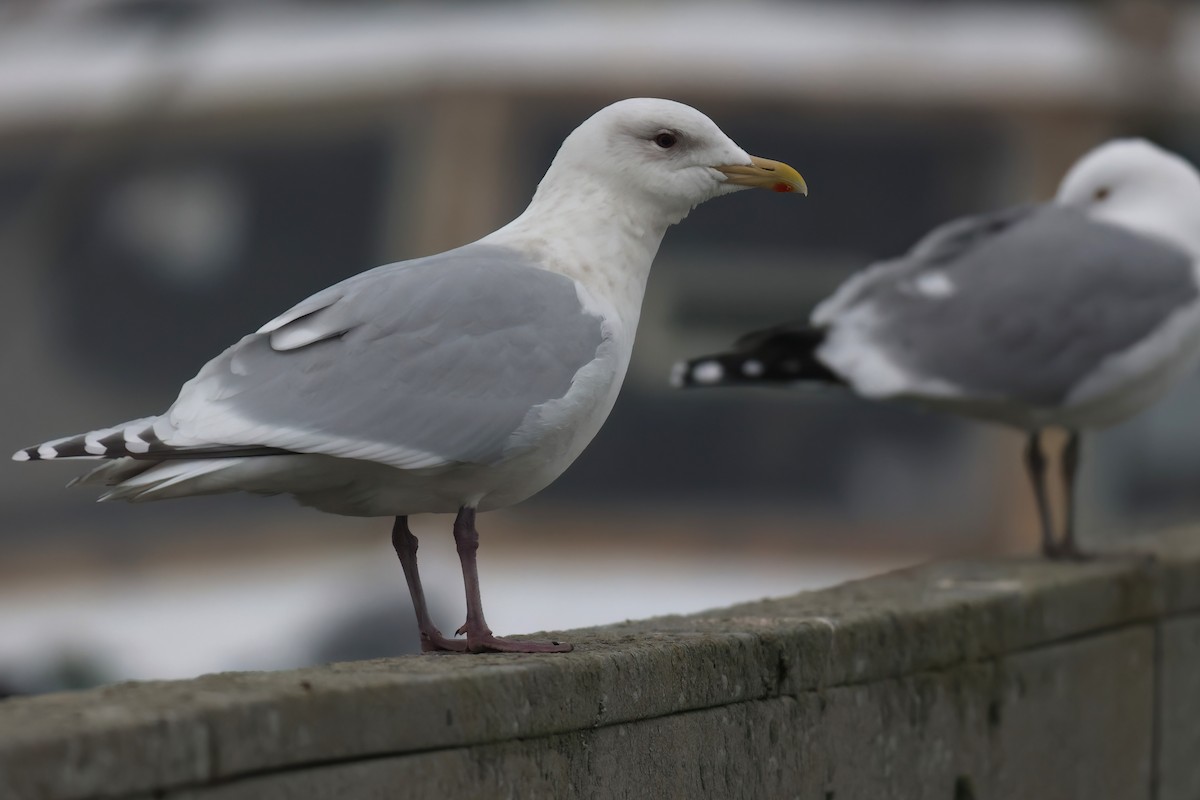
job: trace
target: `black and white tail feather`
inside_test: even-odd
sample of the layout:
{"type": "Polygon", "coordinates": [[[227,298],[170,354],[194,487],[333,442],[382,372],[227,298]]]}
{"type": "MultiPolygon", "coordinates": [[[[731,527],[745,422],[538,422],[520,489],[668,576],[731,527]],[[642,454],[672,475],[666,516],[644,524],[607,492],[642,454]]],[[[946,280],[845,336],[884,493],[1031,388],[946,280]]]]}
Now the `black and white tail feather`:
{"type": "Polygon", "coordinates": [[[677,363],[672,374],[672,384],[678,388],[796,384],[819,384],[844,385],[844,381],[817,358],[816,351],[824,341],[825,331],[805,323],[789,323],[749,334],[739,339],[731,350],[700,357],[677,363]]]}
{"type": "Polygon", "coordinates": [[[74,459],[100,460],[104,463],[69,482],[67,486],[84,485],[120,487],[103,495],[98,500],[122,499],[131,500],[152,499],[151,495],[170,496],[165,490],[186,480],[194,482],[206,474],[229,466],[232,459],[256,456],[289,454],[293,451],[267,447],[206,445],[180,447],[164,443],[155,432],[156,417],[146,417],[110,427],[49,441],[17,451],[12,457],[15,461],[74,459]]]}
{"type": "Polygon", "coordinates": [[[178,459],[221,458],[259,455],[283,454],[291,452],[283,449],[252,446],[201,446],[179,447],[166,444],[159,439],[153,426],[158,417],[149,417],[123,423],[119,425],[49,441],[39,445],[22,449],[13,455],[13,460],[20,461],[50,460],[68,458],[130,458],[155,461],[178,459]]]}

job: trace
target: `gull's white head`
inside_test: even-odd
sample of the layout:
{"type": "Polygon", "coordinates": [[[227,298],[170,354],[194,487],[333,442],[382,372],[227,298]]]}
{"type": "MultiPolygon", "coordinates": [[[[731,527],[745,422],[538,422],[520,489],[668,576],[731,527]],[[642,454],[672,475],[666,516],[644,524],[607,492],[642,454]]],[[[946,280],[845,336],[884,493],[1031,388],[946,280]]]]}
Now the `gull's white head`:
{"type": "Polygon", "coordinates": [[[1183,248],[1200,259],[1200,175],[1186,160],[1143,139],[1121,139],[1109,142],[1089,152],[1074,165],[1062,181],[1057,196],[1057,202],[1080,208],[1096,219],[1164,240],[1183,248]]]}
{"type": "Polygon", "coordinates": [[[576,128],[564,141],[542,184],[558,193],[571,192],[573,183],[580,192],[601,187],[631,203],[644,200],[649,207],[660,209],[667,224],[681,220],[695,205],[722,194],[753,187],[808,194],[802,176],[786,164],[750,156],[720,130],[711,119],[688,105],[661,99],[638,98],[623,100],[603,108],[576,128]]]}

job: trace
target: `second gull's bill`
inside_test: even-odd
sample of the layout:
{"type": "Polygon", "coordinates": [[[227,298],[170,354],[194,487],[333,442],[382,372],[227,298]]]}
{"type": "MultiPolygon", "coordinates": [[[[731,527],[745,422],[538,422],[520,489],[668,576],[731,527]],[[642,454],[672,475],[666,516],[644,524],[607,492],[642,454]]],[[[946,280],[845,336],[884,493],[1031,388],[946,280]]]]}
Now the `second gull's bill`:
{"type": "Polygon", "coordinates": [[[751,187],[807,194],[802,176],[786,164],[749,156],[700,111],[665,99],[630,99],[603,108],[567,136],[526,210],[511,223],[475,242],[444,253],[380,267],[351,277],[301,302],[204,365],[165,413],[23,449],[13,459],[102,458],[105,462],[75,482],[110,487],[101,499],[135,502],[232,491],[293,494],[301,503],[336,514],[395,517],[393,541],[412,595],[424,651],[562,652],[571,645],[494,637],[484,618],[476,565],[476,512],[518,503],[547,486],[572,463],[599,430],[613,406],[628,366],[649,269],[666,230],[707,199],[751,187]],[[453,529],[466,587],[465,641],[444,636],[429,617],[417,567],[417,541],[407,526],[408,514],[456,511],[453,529]]]}
{"type": "Polygon", "coordinates": [[[905,256],[873,265],[847,281],[805,320],[745,335],[731,351],[689,360],[677,366],[673,382],[686,386],[828,383],[844,385],[867,398],[908,400],[939,409],[1014,426],[1027,434],[1026,461],[1037,501],[1044,554],[1053,557],[1079,557],[1075,535],[1074,486],[1080,454],[1080,431],[1115,424],[1149,405],[1195,362],[1200,351],[1200,177],[1188,162],[1143,140],[1116,140],[1087,153],[1066,175],[1053,202],[960,219],[933,230],[905,256]],[[1070,432],[1062,463],[1067,495],[1065,534],[1055,539],[1047,497],[1041,431],[1054,425],[1070,432]]]}

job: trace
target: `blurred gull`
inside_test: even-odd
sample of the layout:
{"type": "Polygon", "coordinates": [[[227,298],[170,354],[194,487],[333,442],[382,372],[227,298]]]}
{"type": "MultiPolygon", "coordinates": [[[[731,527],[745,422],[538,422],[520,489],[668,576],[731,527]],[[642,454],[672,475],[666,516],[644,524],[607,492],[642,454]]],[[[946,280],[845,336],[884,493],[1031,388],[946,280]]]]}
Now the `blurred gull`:
{"type": "Polygon", "coordinates": [[[107,462],[74,482],[112,487],[101,499],[143,501],[240,490],[262,494],[291,493],[302,503],[336,514],[396,517],[392,538],[412,595],[424,650],[561,652],[571,645],[500,639],[484,620],[476,564],[475,512],[514,504],[540,491],[566,469],[595,435],[612,408],[628,366],[649,268],[666,230],[707,199],[749,187],[807,193],[802,176],[785,164],[749,156],[698,110],[666,100],[632,98],[600,110],[567,137],[523,215],[474,243],[438,255],[387,265],[349,278],[299,303],[205,365],[165,413],[20,450],[13,459],[98,458],[107,462]],[[429,618],[417,568],[417,541],[407,526],[408,514],[457,511],[453,529],[467,592],[466,641],[444,637],[429,618]]]}
{"type": "Polygon", "coordinates": [[[1082,157],[1065,177],[1053,202],[956,220],[934,230],[902,258],[876,264],[851,278],[815,309],[809,320],[752,333],[738,341],[733,350],[678,364],[672,380],[684,386],[787,384],[811,382],[842,384],[871,399],[902,399],[1019,428],[1028,434],[1026,458],[1041,521],[1043,553],[1051,557],[1079,557],[1074,531],[1074,487],[1080,452],[1080,430],[1114,424],[1146,407],[1195,362],[1200,346],[1197,264],[1200,257],[1200,177],[1186,161],[1143,140],[1115,140],[1082,157]],[[1067,493],[1065,535],[1055,542],[1047,499],[1041,431],[1053,425],[1070,432],[1061,465],[1067,493]]]}

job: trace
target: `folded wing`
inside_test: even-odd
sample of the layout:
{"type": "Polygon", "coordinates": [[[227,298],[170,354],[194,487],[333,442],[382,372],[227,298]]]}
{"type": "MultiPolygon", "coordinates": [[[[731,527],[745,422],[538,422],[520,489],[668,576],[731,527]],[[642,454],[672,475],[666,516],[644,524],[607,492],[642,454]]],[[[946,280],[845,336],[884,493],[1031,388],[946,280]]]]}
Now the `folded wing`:
{"type": "Polygon", "coordinates": [[[515,252],[496,247],[470,246],[429,258],[382,267],[354,277],[313,296],[222,353],[184,386],[174,405],[153,425],[156,438],[172,447],[258,447],[370,460],[402,468],[427,468],[455,462],[491,463],[503,457],[509,438],[533,408],[566,394],[577,372],[592,361],[604,338],[602,319],[584,310],[572,279],[537,268],[515,252]]]}
{"type": "Polygon", "coordinates": [[[820,357],[864,393],[875,396],[912,394],[965,395],[1015,400],[1034,405],[1059,404],[1106,360],[1153,338],[1175,313],[1192,307],[1199,296],[1190,258],[1174,246],[1090,219],[1073,209],[1048,204],[959,220],[934,231],[903,258],[871,267],[816,309],[812,321],[828,331],[820,357]]]}

